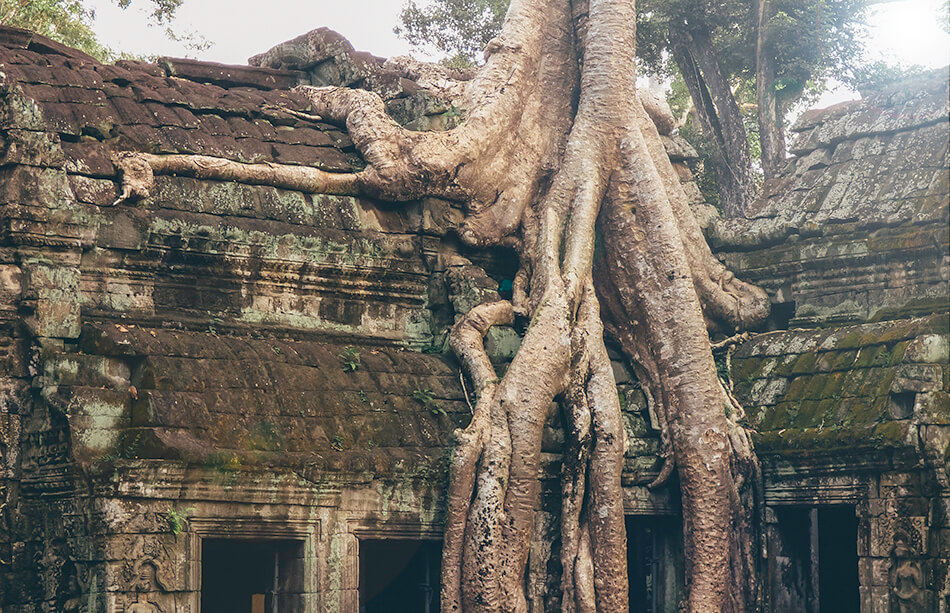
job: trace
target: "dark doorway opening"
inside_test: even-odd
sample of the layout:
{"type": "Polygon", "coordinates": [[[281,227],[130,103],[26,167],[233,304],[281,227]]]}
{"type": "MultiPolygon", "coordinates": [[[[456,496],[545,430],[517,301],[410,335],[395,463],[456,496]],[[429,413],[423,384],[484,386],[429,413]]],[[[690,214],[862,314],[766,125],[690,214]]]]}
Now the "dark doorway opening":
{"type": "Polygon", "coordinates": [[[833,507],[819,507],[817,515],[818,529],[819,613],[859,613],[860,607],[857,547],[857,531],[858,525],[854,506],[837,506],[833,507]]]}
{"type": "Polygon", "coordinates": [[[814,510],[803,507],[792,507],[775,509],[776,522],[768,527],[769,548],[768,571],[772,597],[772,609],[776,611],[800,611],[804,613],[815,613],[817,606],[813,583],[817,570],[812,559],[812,517],[814,510]]]}
{"type": "Polygon", "coordinates": [[[441,553],[441,541],[432,541],[397,539],[384,540],[366,539],[359,542],[359,583],[360,613],[439,613],[441,553]]]}
{"type": "Polygon", "coordinates": [[[303,587],[304,563],[303,541],[283,540],[247,540],[202,538],[201,551],[201,613],[304,613],[303,587]]]}
{"type": "Polygon", "coordinates": [[[848,505],[817,507],[792,507],[775,509],[776,523],[768,527],[769,551],[769,580],[771,584],[772,608],[777,611],[801,611],[805,613],[860,613],[857,543],[858,523],[854,506],[848,505]]]}
{"type": "Polygon", "coordinates": [[[627,516],[625,520],[627,539],[627,558],[630,610],[648,613],[676,613],[683,593],[684,579],[684,565],[682,545],[682,531],[680,521],[676,518],[637,516],[627,516]]]}

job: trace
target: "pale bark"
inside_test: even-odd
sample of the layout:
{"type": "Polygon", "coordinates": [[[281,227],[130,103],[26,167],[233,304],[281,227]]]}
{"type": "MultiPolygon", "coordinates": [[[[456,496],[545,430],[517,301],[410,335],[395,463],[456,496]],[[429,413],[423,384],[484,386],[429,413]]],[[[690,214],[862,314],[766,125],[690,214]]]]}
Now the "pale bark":
{"type": "Polygon", "coordinates": [[[757,0],[756,5],[757,16],[756,61],[755,81],[758,104],[757,113],[761,150],[761,158],[765,178],[775,178],[784,165],[786,155],[784,131],[775,88],[776,73],[774,53],[768,37],[768,22],[772,15],[771,0],[757,0]]]}
{"type": "Polygon", "coordinates": [[[113,156],[113,162],[122,175],[122,192],[115,204],[131,199],[147,197],[152,189],[154,175],[177,175],[203,179],[210,179],[272,186],[305,192],[341,195],[358,195],[362,190],[362,176],[358,173],[332,173],[305,166],[292,166],[269,163],[247,164],[215,157],[195,155],[160,155],[122,152],[113,156]]]}
{"type": "MultiPolygon", "coordinates": [[[[620,478],[623,465],[624,432],[612,369],[604,344],[604,319],[632,362],[661,421],[665,463],[660,478],[677,468],[682,485],[690,611],[744,611],[753,609],[755,560],[749,535],[732,533],[730,525],[750,530],[756,518],[741,506],[757,468],[748,436],[725,416],[727,398],[717,377],[707,334],[707,321],[728,329],[761,322],[769,305],[762,291],[736,280],[709,251],[659,137],[657,125],[668,131],[669,115],[656,104],[640,102],[635,83],[633,0],[514,0],[501,35],[488,46],[486,65],[465,86],[463,124],[441,134],[406,131],[389,118],[375,94],[347,89],[308,89],[315,114],[345,125],[368,165],[362,173],[306,176],[293,189],[351,190],[399,202],[433,194],[465,202],[468,214],[459,234],[472,246],[515,242],[521,259],[511,301],[482,304],[458,319],[450,343],[475,389],[476,401],[470,426],[458,432],[450,469],[443,560],[442,611],[527,612],[526,581],[530,541],[540,500],[541,436],[552,402],[560,397],[568,442],[562,464],[561,592],[564,611],[612,613],[627,611],[626,545],[620,478]],[[519,350],[499,381],[481,339],[493,325],[511,323],[516,313],[531,319],[519,350]],[[600,231],[604,257],[594,266],[595,237],[600,231]]],[[[174,173],[209,178],[209,168],[227,180],[287,182],[278,176],[258,179],[267,170],[194,158],[192,168],[182,159],[139,157],[121,162],[130,196],[144,195],[133,179],[174,166],[174,173]]]]}
{"type": "MultiPolygon", "coordinates": [[[[682,488],[687,560],[704,562],[687,567],[690,597],[688,611],[746,611],[745,602],[736,602],[732,588],[736,573],[732,542],[742,536],[729,533],[735,515],[741,515],[732,464],[731,433],[735,428],[723,411],[723,397],[705,332],[699,300],[692,279],[678,271],[688,270],[689,264],[679,236],[678,223],[659,177],[636,177],[634,181],[618,185],[617,203],[604,211],[605,264],[619,296],[619,304],[639,317],[629,320],[633,331],[624,338],[633,343],[629,354],[650,356],[646,361],[660,374],[656,389],[665,406],[671,441],[682,488]],[[636,211],[633,215],[624,203],[635,203],[636,211]]],[[[630,147],[645,154],[648,149],[641,134],[630,133],[630,147]]]]}

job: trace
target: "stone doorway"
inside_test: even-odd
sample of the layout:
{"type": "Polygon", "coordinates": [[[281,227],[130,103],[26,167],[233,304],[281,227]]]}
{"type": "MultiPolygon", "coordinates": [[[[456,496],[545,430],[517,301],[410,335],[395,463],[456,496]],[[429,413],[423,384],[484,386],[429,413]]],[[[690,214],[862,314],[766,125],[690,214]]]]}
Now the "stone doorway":
{"type": "Polygon", "coordinates": [[[859,613],[860,607],[857,547],[857,534],[858,524],[854,507],[849,505],[822,507],[817,508],[817,534],[818,588],[819,613],[859,613]]]}
{"type": "Polygon", "coordinates": [[[859,613],[860,609],[857,544],[858,522],[853,504],[814,507],[778,507],[774,511],[775,522],[768,527],[769,550],[769,580],[771,584],[772,609],[776,611],[796,610],[805,613],[859,613]]]}
{"type": "Polygon", "coordinates": [[[441,542],[432,540],[388,539],[360,539],[359,544],[359,587],[360,613],[439,613],[441,553],[441,542]]]}
{"type": "Polygon", "coordinates": [[[304,542],[296,540],[263,540],[206,538],[201,541],[201,588],[200,613],[305,613],[304,590],[304,542]]]}
{"type": "Polygon", "coordinates": [[[677,613],[684,586],[684,562],[682,544],[682,532],[680,519],[671,517],[627,516],[625,520],[627,539],[627,557],[630,610],[646,613],[677,613]]]}

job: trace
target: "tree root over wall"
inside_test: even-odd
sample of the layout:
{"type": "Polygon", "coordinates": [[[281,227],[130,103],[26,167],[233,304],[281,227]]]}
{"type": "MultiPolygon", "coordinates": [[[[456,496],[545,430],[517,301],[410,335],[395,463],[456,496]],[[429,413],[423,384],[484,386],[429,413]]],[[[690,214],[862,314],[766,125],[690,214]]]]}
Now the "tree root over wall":
{"type": "Polygon", "coordinates": [[[673,122],[654,101],[636,90],[633,0],[513,0],[502,33],[488,45],[484,67],[464,87],[462,125],[447,132],[420,133],[403,129],[386,114],[382,101],[371,92],[338,88],[307,88],[315,114],[345,126],[368,166],[361,172],[344,175],[268,164],[242,164],[198,156],[123,155],[115,162],[124,175],[123,198],[144,196],[154,172],[266,184],[307,191],[366,195],[398,202],[433,195],[464,202],[468,212],[459,236],[470,245],[516,244],[521,261],[511,300],[482,304],[460,318],[449,339],[477,392],[472,423],[456,434],[443,548],[442,611],[535,611],[525,588],[535,509],[539,506],[542,427],[552,400],[561,403],[568,441],[564,448],[561,521],[562,611],[612,613],[627,611],[626,545],[620,480],[625,439],[614,378],[603,340],[604,325],[632,362],[662,423],[664,466],[657,484],[676,470],[682,490],[689,612],[750,611],[757,607],[755,484],[758,467],[748,434],[731,419],[730,401],[717,376],[706,328],[735,329],[760,323],[768,314],[768,301],[763,291],[738,280],[710,253],[664,148],[656,125],[667,131],[673,122]],[[493,325],[510,324],[518,314],[531,320],[520,349],[500,381],[487,357],[482,339],[493,325]]]}

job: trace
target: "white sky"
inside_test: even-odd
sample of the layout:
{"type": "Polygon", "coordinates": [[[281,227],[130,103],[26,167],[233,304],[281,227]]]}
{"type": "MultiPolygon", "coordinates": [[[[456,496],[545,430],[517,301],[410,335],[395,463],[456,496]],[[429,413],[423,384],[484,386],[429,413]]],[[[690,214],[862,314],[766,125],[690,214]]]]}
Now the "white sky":
{"type": "MultiPolygon", "coordinates": [[[[185,56],[231,64],[245,64],[248,57],[319,26],[326,26],[343,34],[358,49],[386,57],[408,53],[410,48],[392,32],[404,0],[270,0],[266,3],[248,0],[184,0],[173,28],[179,32],[194,31],[214,44],[210,49],[196,53],[166,38],[160,28],[147,26],[148,1],[133,0],[132,6],[124,11],[116,7],[113,0],[91,0],[87,3],[96,11],[95,29],[101,40],[115,50],[141,55],[185,56]]],[[[938,27],[940,0],[901,0],[875,6],[872,10],[869,44],[872,55],[886,60],[937,68],[950,63],[950,36],[938,27]]],[[[824,95],[818,103],[821,107],[856,95],[840,90],[824,95]]]]}
{"type": "Polygon", "coordinates": [[[871,28],[869,45],[872,52],[877,54],[883,59],[899,60],[906,65],[915,64],[935,68],[945,66],[950,62],[950,36],[938,26],[941,0],[904,0],[873,6],[871,12],[871,28]]]}
{"type": "Polygon", "coordinates": [[[134,0],[128,10],[119,9],[112,0],[90,0],[87,5],[94,8],[96,14],[95,29],[102,42],[117,51],[124,51],[139,55],[184,56],[230,64],[245,64],[249,57],[320,26],[326,26],[343,34],[357,49],[385,57],[408,53],[409,47],[392,32],[403,0],[269,0],[265,2],[246,0],[185,0],[179,9],[173,28],[178,32],[194,31],[213,43],[213,47],[203,52],[195,53],[166,38],[161,28],[147,26],[149,2],[142,0],[134,0]]]}

